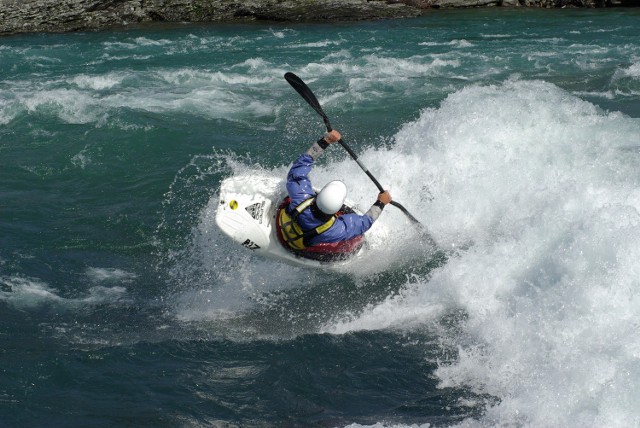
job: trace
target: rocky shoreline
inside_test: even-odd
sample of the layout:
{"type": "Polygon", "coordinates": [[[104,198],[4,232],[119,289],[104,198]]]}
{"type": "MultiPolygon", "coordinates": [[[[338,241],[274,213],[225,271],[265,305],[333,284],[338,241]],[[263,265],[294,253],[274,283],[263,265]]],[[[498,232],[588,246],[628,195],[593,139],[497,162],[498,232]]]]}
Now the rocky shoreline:
{"type": "Polygon", "coordinates": [[[442,8],[461,8],[494,6],[511,7],[602,7],[611,5],[611,1],[636,1],[632,0],[247,0],[243,1],[233,0],[0,0],[0,35],[37,32],[62,32],[86,30],[96,30],[152,22],[214,22],[271,21],[304,22],[365,20],[416,17],[427,9],[442,8]]]}

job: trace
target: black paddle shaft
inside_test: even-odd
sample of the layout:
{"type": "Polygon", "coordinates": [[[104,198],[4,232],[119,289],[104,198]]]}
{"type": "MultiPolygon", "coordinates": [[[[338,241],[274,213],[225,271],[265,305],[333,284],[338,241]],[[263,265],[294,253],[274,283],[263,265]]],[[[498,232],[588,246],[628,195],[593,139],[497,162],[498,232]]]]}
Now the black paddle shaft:
{"type": "MultiPolygon", "coordinates": [[[[284,77],[287,81],[322,118],[329,133],[332,129],[329,119],[323,110],[319,102],[314,94],[302,79],[293,73],[287,72],[284,77]]],[[[338,142],[356,162],[378,188],[380,192],[384,192],[384,189],[378,181],[373,175],[359,159],[355,152],[341,138],[338,142]]],[[[390,203],[398,208],[413,222],[423,226],[414,216],[410,214],[406,208],[399,203],[392,200],[390,203]]]]}

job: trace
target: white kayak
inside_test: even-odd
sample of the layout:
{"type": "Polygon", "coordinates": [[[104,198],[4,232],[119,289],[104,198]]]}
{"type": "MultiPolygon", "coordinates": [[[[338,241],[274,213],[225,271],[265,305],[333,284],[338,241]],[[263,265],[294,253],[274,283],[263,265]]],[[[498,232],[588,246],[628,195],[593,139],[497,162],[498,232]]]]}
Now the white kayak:
{"type": "MultiPolygon", "coordinates": [[[[340,267],[350,263],[353,259],[361,256],[366,246],[361,244],[353,253],[334,261],[321,261],[302,256],[285,247],[278,237],[278,227],[276,221],[278,209],[287,195],[285,180],[273,177],[250,175],[242,175],[225,179],[221,184],[220,195],[220,202],[217,209],[215,220],[220,230],[234,241],[259,255],[295,265],[316,268],[323,268],[340,267]]],[[[356,208],[351,208],[355,212],[362,214],[356,208]]]]}

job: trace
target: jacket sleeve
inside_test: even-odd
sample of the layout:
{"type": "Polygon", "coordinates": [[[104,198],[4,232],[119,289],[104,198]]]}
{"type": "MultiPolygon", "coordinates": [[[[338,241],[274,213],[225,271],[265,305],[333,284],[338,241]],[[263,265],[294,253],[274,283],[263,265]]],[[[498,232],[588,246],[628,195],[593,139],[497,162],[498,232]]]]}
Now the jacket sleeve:
{"type": "Polygon", "coordinates": [[[348,240],[363,234],[370,229],[375,220],[372,217],[366,214],[364,215],[350,214],[339,216],[337,221],[341,222],[344,226],[340,232],[340,240],[348,240]]]}
{"type": "Polygon", "coordinates": [[[373,224],[378,218],[384,207],[384,205],[377,200],[364,215],[350,214],[341,216],[340,218],[344,219],[345,225],[345,229],[344,233],[347,237],[343,239],[350,239],[356,236],[363,234],[370,229],[373,224]]]}
{"type": "Polygon", "coordinates": [[[328,145],[322,138],[309,148],[306,153],[301,154],[294,162],[288,173],[287,180],[287,189],[291,202],[290,208],[294,208],[302,202],[315,194],[308,176],[315,161],[324,151],[328,145]]]}
{"type": "Polygon", "coordinates": [[[294,208],[303,201],[314,195],[313,187],[308,177],[315,160],[309,155],[305,153],[299,156],[294,162],[289,171],[287,177],[287,189],[289,196],[291,199],[291,208],[294,208]]]}

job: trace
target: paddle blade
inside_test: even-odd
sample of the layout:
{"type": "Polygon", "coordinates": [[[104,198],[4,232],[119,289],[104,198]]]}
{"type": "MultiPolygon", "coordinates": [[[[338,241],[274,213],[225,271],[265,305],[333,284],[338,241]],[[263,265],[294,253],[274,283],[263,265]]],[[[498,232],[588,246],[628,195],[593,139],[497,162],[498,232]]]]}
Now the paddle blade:
{"type": "Polygon", "coordinates": [[[316,97],[304,81],[292,72],[287,72],[284,76],[287,81],[318,114],[322,117],[324,121],[328,131],[332,131],[329,121],[320,104],[316,97]]]}

